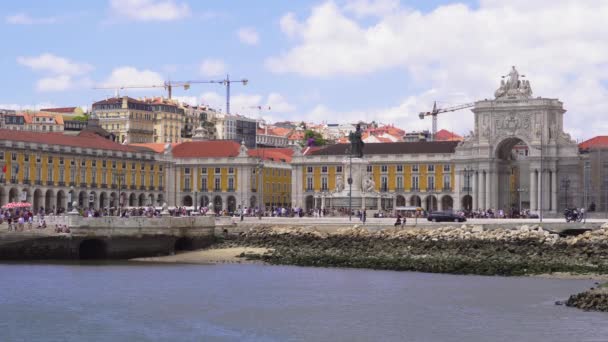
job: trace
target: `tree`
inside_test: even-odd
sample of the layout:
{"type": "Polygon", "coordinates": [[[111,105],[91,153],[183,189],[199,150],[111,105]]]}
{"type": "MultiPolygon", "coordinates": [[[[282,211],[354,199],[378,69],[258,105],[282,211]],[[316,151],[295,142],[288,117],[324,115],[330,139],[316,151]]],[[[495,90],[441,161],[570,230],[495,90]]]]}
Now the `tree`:
{"type": "Polygon", "coordinates": [[[304,140],[303,142],[304,146],[310,146],[309,141],[311,141],[314,146],[321,146],[326,145],[326,141],[322,136],[320,133],[310,130],[306,130],[304,134],[304,140]]]}

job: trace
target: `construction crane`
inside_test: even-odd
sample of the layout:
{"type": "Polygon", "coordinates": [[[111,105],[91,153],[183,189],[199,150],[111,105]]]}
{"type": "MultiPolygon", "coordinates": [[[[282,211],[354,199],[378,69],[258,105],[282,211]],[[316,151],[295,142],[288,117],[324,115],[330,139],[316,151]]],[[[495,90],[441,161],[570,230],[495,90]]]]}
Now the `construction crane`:
{"type": "Polygon", "coordinates": [[[114,89],[118,91],[120,89],[134,89],[157,88],[163,88],[167,91],[169,100],[172,98],[172,93],[173,87],[182,87],[186,90],[190,89],[192,83],[193,84],[212,83],[226,85],[226,113],[230,115],[230,87],[231,83],[242,83],[243,85],[247,85],[249,81],[247,79],[235,80],[231,80],[227,74],[226,78],[222,80],[200,80],[178,81],[166,81],[161,85],[133,85],[125,86],[103,87],[95,87],[92,89],[114,89]]]}
{"type": "Polygon", "coordinates": [[[420,112],[419,117],[421,120],[428,116],[432,116],[432,141],[435,141],[435,136],[437,132],[437,115],[441,113],[457,111],[458,110],[474,107],[475,103],[468,103],[450,107],[438,109],[437,110],[436,101],[435,101],[431,112],[420,112]]]}

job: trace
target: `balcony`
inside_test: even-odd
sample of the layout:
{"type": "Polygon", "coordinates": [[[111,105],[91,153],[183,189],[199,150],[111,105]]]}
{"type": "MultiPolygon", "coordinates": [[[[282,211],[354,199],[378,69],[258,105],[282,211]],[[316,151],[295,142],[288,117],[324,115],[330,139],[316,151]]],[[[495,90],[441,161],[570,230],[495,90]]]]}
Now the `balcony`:
{"type": "Polygon", "coordinates": [[[111,189],[117,189],[118,188],[117,184],[112,184],[111,187],[111,189]]]}
{"type": "Polygon", "coordinates": [[[132,190],[136,190],[136,185],[131,185],[128,187],[132,190]]]}
{"type": "Polygon", "coordinates": [[[140,188],[140,190],[146,190],[146,189],[145,185],[141,185],[140,188]]]}
{"type": "Polygon", "coordinates": [[[101,186],[102,189],[106,189],[107,188],[107,184],[102,183],[101,186]]]}
{"type": "Polygon", "coordinates": [[[85,188],[87,187],[87,184],[83,182],[81,182],[80,185],[80,187],[85,188]]]}
{"type": "Polygon", "coordinates": [[[462,190],[462,192],[472,192],[472,187],[463,187],[462,190]]]}
{"type": "Polygon", "coordinates": [[[411,187],[410,190],[410,192],[420,192],[420,188],[418,187],[411,187]]]}
{"type": "Polygon", "coordinates": [[[30,180],[28,179],[24,179],[23,182],[23,184],[28,185],[30,185],[30,180]]]}
{"type": "Polygon", "coordinates": [[[164,190],[163,186],[159,186],[158,189],[159,191],[163,191],[164,190]]]}
{"type": "Polygon", "coordinates": [[[42,181],[40,180],[36,180],[35,183],[37,185],[42,185],[42,181]]]}
{"type": "Polygon", "coordinates": [[[184,187],[183,192],[191,192],[192,189],[190,188],[185,188],[184,187]]]}
{"type": "Polygon", "coordinates": [[[257,189],[256,188],[252,188],[251,191],[251,192],[255,192],[253,193],[257,192],[257,189]]]}
{"type": "Polygon", "coordinates": [[[99,185],[95,182],[94,181],[91,185],[90,183],[90,187],[93,188],[97,188],[98,186],[99,185]]]}
{"type": "Polygon", "coordinates": [[[402,187],[397,187],[396,189],[395,187],[395,192],[403,192],[406,190],[402,187]]]}
{"type": "Polygon", "coordinates": [[[451,186],[447,185],[448,186],[444,186],[442,190],[445,192],[451,192],[452,190],[451,186]]]}
{"type": "Polygon", "coordinates": [[[61,181],[59,183],[58,181],[58,186],[63,187],[65,187],[65,182],[61,181]]]}
{"type": "Polygon", "coordinates": [[[153,186],[149,186],[149,190],[152,191],[156,190],[155,189],[155,187],[153,186]]]}
{"type": "Polygon", "coordinates": [[[11,183],[13,184],[17,184],[17,179],[15,178],[11,178],[11,183]]]}
{"type": "Polygon", "coordinates": [[[214,188],[214,192],[221,192],[221,189],[219,188],[214,188]]]}
{"type": "Polygon", "coordinates": [[[426,191],[428,192],[432,192],[436,190],[434,186],[434,185],[432,186],[427,186],[426,191]]]}
{"type": "Polygon", "coordinates": [[[70,183],[69,181],[69,186],[74,186],[77,184],[73,181],[71,181],[70,183]]]}
{"type": "Polygon", "coordinates": [[[233,188],[229,188],[228,187],[227,192],[235,192],[235,189],[233,188]]]}
{"type": "Polygon", "coordinates": [[[388,188],[386,187],[381,187],[380,190],[380,192],[388,192],[388,188]]]}
{"type": "Polygon", "coordinates": [[[46,183],[47,186],[53,186],[54,185],[54,181],[48,180],[46,183]]]}
{"type": "Polygon", "coordinates": [[[307,188],[306,191],[308,192],[312,192],[315,190],[312,188],[307,188]]]}

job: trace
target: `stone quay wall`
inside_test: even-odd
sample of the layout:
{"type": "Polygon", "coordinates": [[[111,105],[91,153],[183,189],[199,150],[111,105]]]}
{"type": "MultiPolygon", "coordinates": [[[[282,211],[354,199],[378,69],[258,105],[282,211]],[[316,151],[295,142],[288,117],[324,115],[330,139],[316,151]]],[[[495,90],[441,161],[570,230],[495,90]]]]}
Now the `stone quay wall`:
{"type": "Polygon", "coordinates": [[[67,216],[48,216],[46,220],[48,228],[42,231],[14,232],[0,234],[0,259],[9,260],[50,259],[126,259],[138,257],[165,255],[173,253],[177,251],[199,249],[211,245],[214,241],[215,220],[213,217],[197,216],[192,217],[128,218],[111,217],[93,218],[65,215],[67,216]],[[54,227],[69,227],[71,233],[54,233],[54,227]]]}

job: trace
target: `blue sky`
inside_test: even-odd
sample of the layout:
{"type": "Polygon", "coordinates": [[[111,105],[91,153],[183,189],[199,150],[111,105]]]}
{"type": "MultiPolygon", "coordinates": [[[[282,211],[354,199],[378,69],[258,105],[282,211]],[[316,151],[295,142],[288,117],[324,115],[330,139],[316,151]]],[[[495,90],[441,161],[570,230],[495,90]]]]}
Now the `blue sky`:
{"type": "MultiPolygon", "coordinates": [[[[568,0],[507,1],[483,0],[479,2],[372,0],[282,1],[275,0],[255,1],[131,0],[69,1],[4,1],[0,6],[0,29],[3,39],[0,70],[5,80],[0,97],[0,107],[21,108],[51,105],[56,106],[86,105],[114,94],[114,90],[93,90],[94,86],[110,86],[160,83],[164,80],[216,80],[229,72],[233,79],[247,78],[251,82],[245,87],[234,83],[231,111],[256,116],[260,114],[270,120],[306,120],[340,122],[362,119],[396,124],[408,130],[430,128],[430,122],[417,120],[417,112],[430,109],[434,100],[445,106],[492,97],[502,75],[513,65],[528,76],[536,96],[560,98],[568,110],[565,129],[578,139],[605,133],[607,128],[608,92],[606,88],[608,48],[603,47],[608,30],[601,19],[608,17],[608,2],[591,0],[582,5],[568,0]],[[258,105],[272,108],[259,113],[250,107],[258,105]]],[[[187,91],[177,90],[174,95],[193,103],[208,103],[224,111],[224,87],[212,84],[199,84],[187,91]]],[[[461,111],[440,117],[439,126],[462,133],[472,130],[471,111],[461,111]]],[[[151,89],[122,91],[133,97],[160,95],[163,91],[151,89]]]]}

